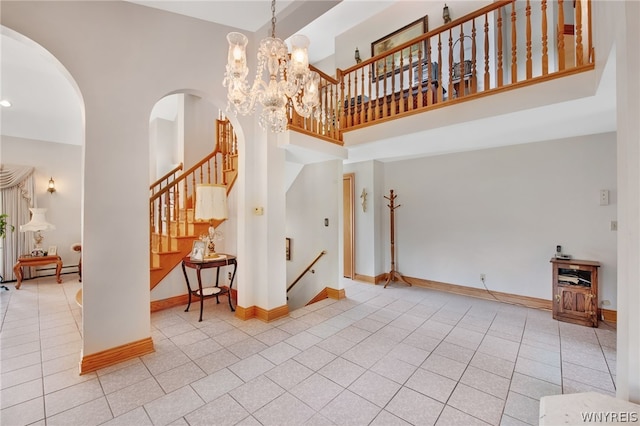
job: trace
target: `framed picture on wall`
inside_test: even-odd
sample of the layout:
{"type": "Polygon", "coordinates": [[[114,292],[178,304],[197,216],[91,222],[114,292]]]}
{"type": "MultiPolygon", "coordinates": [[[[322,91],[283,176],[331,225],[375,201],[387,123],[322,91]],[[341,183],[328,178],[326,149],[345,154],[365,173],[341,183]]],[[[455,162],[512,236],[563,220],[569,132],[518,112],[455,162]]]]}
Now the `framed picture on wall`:
{"type": "Polygon", "coordinates": [[[286,238],[285,246],[286,252],[286,260],[291,260],[291,240],[290,238],[286,238]]]}
{"type": "MultiPolygon", "coordinates": [[[[371,52],[372,56],[382,55],[387,52],[415,38],[420,36],[428,31],[428,17],[425,16],[382,38],[371,43],[371,52]]],[[[408,67],[410,54],[415,62],[418,56],[418,51],[421,50],[424,57],[425,47],[425,43],[417,43],[388,56],[374,63],[373,75],[374,79],[390,76],[394,72],[400,72],[400,60],[402,57],[403,67],[408,67]]]]}

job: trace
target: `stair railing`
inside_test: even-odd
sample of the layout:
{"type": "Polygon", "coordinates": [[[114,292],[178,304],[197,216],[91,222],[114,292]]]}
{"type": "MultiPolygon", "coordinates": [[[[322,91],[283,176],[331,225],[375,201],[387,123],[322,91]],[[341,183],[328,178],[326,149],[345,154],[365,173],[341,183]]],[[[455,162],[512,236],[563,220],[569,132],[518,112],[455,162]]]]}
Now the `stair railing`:
{"type": "Polygon", "coordinates": [[[189,211],[194,204],[195,187],[199,184],[223,184],[228,185],[227,192],[231,182],[227,182],[226,172],[234,169],[233,156],[237,156],[237,139],[231,125],[227,119],[218,119],[216,124],[217,142],[213,152],[208,155],[179,176],[177,176],[165,186],[150,197],[150,217],[151,251],[161,252],[171,250],[168,237],[178,237],[188,235],[189,211]]]}
{"type": "Polygon", "coordinates": [[[181,163],[168,172],[163,176],[155,181],[150,186],[151,195],[152,195],[161,190],[171,182],[175,180],[177,173],[183,169],[183,163],[181,163]]]}
{"type": "Polygon", "coordinates": [[[305,269],[292,283],[292,284],[287,287],[287,293],[294,287],[315,264],[322,256],[326,254],[326,250],[324,250],[320,252],[320,253],[305,269]]]}
{"type": "Polygon", "coordinates": [[[322,87],[327,96],[321,98],[321,115],[300,121],[293,115],[289,126],[292,130],[314,132],[341,144],[344,132],[475,98],[593,69],[594,65],[591,0],[557,1],[499,0],[344,70],[336,69],[336,79],[324,78],[322,87]]]}

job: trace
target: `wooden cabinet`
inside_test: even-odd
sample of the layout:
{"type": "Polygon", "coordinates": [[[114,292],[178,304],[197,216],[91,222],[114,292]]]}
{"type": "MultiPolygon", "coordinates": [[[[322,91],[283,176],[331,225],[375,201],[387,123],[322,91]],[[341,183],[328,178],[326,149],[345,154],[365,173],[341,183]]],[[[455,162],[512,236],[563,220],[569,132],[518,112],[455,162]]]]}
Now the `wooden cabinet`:
{"type": "Polygon", "coordinates": [[[598,270],[600,263],[593,261],[551,258],[553,273],[553,318],[562,321],[593,327],[598,327],[598,270]]]}

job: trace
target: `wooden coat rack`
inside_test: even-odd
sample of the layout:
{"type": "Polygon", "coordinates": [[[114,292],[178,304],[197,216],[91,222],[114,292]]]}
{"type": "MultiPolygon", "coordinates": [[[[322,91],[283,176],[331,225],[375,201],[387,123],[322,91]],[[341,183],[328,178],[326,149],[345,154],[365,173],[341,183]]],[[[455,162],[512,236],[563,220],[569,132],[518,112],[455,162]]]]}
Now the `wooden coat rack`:
{"type": "Polygon", "coordinates": [[[390,235],[391,257],[391,270],[386,275],[386,281],[384,287],[385,289],[391,281],[399,281],[411,286],[411,285],[395,268],[395,243],[394,239],[395,233],[395,222],[394,213],[395,209],[402,205],[394,205],[396,196],[393,190],[390,190],[390,196],[384,196],[389,202],[388,206],[390,209],[390,235]]]}

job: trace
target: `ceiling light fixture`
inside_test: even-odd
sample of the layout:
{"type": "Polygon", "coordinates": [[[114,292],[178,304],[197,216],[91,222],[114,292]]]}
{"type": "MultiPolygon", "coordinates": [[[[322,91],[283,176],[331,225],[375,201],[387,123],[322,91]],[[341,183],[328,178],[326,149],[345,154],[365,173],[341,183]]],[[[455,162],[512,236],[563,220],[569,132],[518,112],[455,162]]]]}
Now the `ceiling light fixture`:
{"type": "Polygon", "coordinates": [[[312,115],[319,115],[317,108],[319,101],[318,89],[319,85],[319,75],[309,69],[307,49],[310,41],[305,35],[295,35],[291,37],[292,51],[290,55],[286,44],[280,39],[275,37],[275,0],[272,0],[271,36],[262,40],[257,53],[258,62],[256,76],[253,84],[250,88],[247,79],[248,71],[246,57],[247,36],[233,31],[226,36],[229,43],[228,58],[223,85],[228,88],[228,109],[236,113],[247,115],[255,110],[256,101],[263,105],[259,121],[262,128],[276,133],[285,131],[288,123],[288,110],[291,105],[298,114],[306,118],[312,115]],[[262,79],[265,68],[269,75],[267,83],[262,79]]]}
{"type": "Polygon", "coordinates": [[[11,102],[9,100],[3,99],[4,100],[0,100],[0,106],[5,107],[7,108],[12,106],[11,102]]]}

